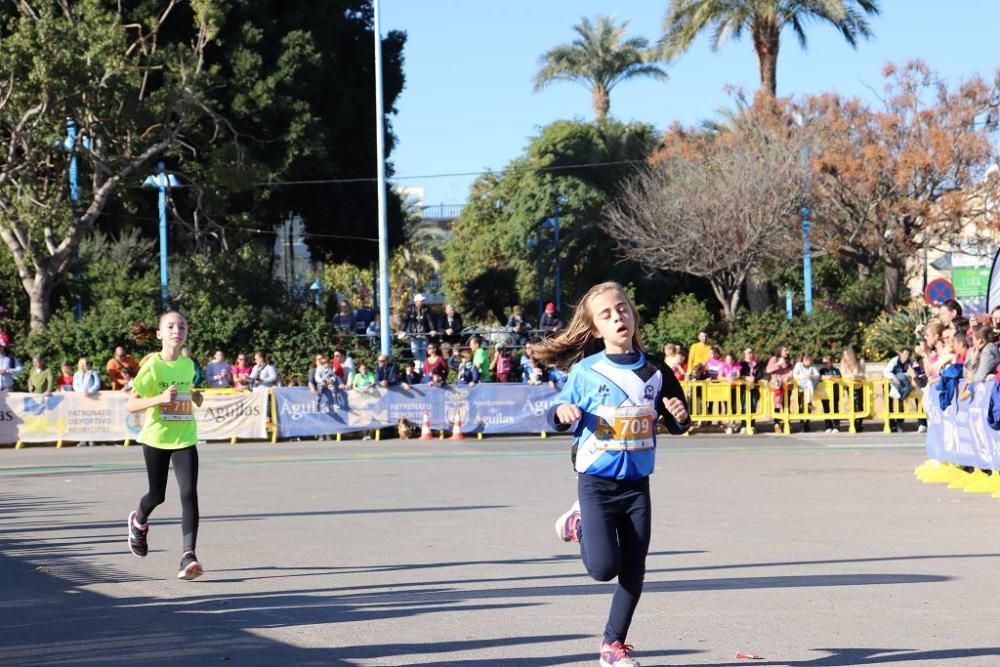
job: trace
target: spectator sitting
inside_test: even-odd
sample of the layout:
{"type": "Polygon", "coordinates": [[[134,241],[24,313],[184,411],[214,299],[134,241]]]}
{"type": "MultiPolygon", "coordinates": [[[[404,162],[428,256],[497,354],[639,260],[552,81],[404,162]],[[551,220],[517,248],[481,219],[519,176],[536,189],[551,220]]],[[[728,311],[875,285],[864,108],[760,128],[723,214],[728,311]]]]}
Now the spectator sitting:
{"type": "Polygon", "coordinates": [[[568,378],[568,374],[555,366],[550,366],[546,368],[548,377],[548,381],[551,388],[557,390],[561,390],[565,384],[568,378]]]}
{"type": "Polygon", "coordinates": [[[562,330],[563,324],[558,314],[554,303],[549,302],[546,305],[539,324],[539,328],[543,338],[548,338],[558,334],[562,330]]]}
{"type": "Polygon", "coordinates": [[[463,329],[463,321],[461,315],[455,311],[454,306],[450,303],[445,305],[444,312],[438,324],[438,330],[442,333],[444,341],[454,346],[465,344],[461,333],[463,329]]]}
{"type": "MultiPolygon", "coordinates": [[[[774,401],[775,412],[783,410],[784,384],[792,379],[793,367],[791,362],[789,348],[782,345],[775,354],[768,361],[765,372],[769,379],[772,388],[774,401]]],[[[774,430],[777,434],[783,432],[781,425],[775,420],[774,430]]]]}
{"type": "Polygon", "coordinates": [[[249,386],[255,391],[266,391],[273,387],[279,386],[279,379],[276,369],[271,362],[270,355],[259,351],[255,355],[255,364],[250,373],[249,378],[249,386]]]}
{"type": "Polygon", "coordinates": [[[123,346],[117,346],[114,351],[113,357],[109,359],[106,365],[106,372],[109,378],[111,390],[121,390],[125,383],[121,375],[122,368],[129,368],[133,378],[139,370],[139,365],[133,357],[126,352],[123,346]]]}
{"type": "Polygon", "coordinates": [[[233,386],[233,375],[231,365],[227,362],[223,350],[217,350],[212,361],[207,364],[207,376],[208,386],[212,388],[229,388],[233,386]]]}
{"type": "Polygon", "coordinates": [[[190,358],[194,366],[194,378],[192,383],[192,387],[196,387],[200,385],[203,377],[202,368],[200,362],[192,354],[191,350],[187,347],[183,347],[180,353],[184,356],[190,358]]]}
{"type": "Polygon", "coordinates": [[[380,314],[375,313],[372,320],[367,325],[365,332],[366,336],[370,338],[373,342],[379,339],[381,335],[380,324],[380,314]]]}
{"type": "MultiPolygon", "coordinates": [[[[823,396],[821,401],[823,406],[824,413],[828,415],[839,412],[839,407],[840,387],[835,384],[825,389],[833,396],[823,396]]],[[[821,379],[835,379],[840,377],[840,371],[834,366],[832,357],[825,354],[822,358],[822,362],[819,372],[821,379]]],[[[825,419],[826,433],[832,433],[839,432],[839,420],[828,418],[825,419]]]]}
{"type": "Polygon", "coordinates": [[[437,344],[433,343],[428,343],[427,348],[427,356],[423,364],[423,382],[430,382],[434,374],[437,373],[446,378],[448,373],[448,365],[446,360],[438,352],[437,344]]]}
{"type": "Polygon", "coordinates": [[[376,314],[373,310],[367,307],[365,299],[359,299],[359,307],[354,312],[354,317],[355,321],[354,328],[355,333],[360,334],[367,334],[368,328],[374,320],[376,314]]]}
{"type": "Polygon", "coordinates": [[[510,348],[502,344],[497,346],[493,357],[490,364],[490,369],[493,373],[496,382],[505,383],[509,381],[511,376],[513,363],[512,356],[510,348]]]}
{"type": "Polygon", "coordinates": [[[375,381],[381,388],[387,388],[398,384],[397,370],[394,364],[391,364],[386,354],[380,354],[377,358],[377,364],[374,371],[375,381]]]}
{"type": "MultiPolygon", "coordinates": [[[[512,313],[507,322],[507,327],[511,334],[511,339],[513,347],[519,348],[524,346],[528,339],[530,331],[530,324],[524,319],[522,310],[520,306],[516,305],[512,307],[512,313]]],[[[497,380],[501,382],[507,380],[497,380]]]]}
{"type": "Polygon", "coordinates": [[[236,390],[244,390],[250,387],[250,376],[252,371],[252,367],[248,365],[247,359],[245,354],[238,354],[235,364],[231,367],[233,379],[233,385],[236,390]]]}
{"type": "Polygon", "coordinates": [[[457,371],[457,383],[461,385],[473,385],[478,384],[480,376],[478,369],[472,361],[472,354],[470,348],[462,348],[461,353],[462,360],[457,371]]]}
{"type": "Polygon", "coordinates": [[[340,301],[338,313],[334,315],[333,322],[334,327],[338,328],[345,332],[354,333],[355,323],[355,315],[352,310],[348,301],[346,299],[340,301]]]}
{"type": "MultiPolygon", "coordinates": [[[[804,353],[796,364],[793,369],[793,378],[802,396],[802,403],[799,409],[805,413],[813,412],[813,404],[815,389],[820,377],[819,370],[813,364],[813,359],[812,355],[808,353],[804,353]]],[[[811,431],[810,424],[807,420],[804,424],[804,431],[811,431]]]]}
{"type": "Polygon", "coordinates": [[[33,357],[33,366],[29,374],[27,382],[28,391],[37,395],[48,396],[54,389],[54,382],[51,369],[47,368],[43,356],[37,355],[33,357]]]}
{"type": "Polygon", "coordinates": [[[423,381],[423,373],[417,372],[414,361],[409,360],[405,363],[402,384],[404,388],[409,389],[411,385],[420,385],[423,381]]]}
{"type": "Polygon", "coordinates": [[[59,391],[73,391],[73,380],[74,376],[72,366],[68,361],[64,361],[61,365],[61,373],[57,379],[57,384],[59,391]]]}
{"type": "Polygon", "coordinates": [[[487,352],[482,346],[482,339],[479,335],[475,335],[470,338],[470,347],[473,357],[473,362],[476,366],[479,372],[479,381],[484,382],[490,382],[492,378],[490,357],[487,352]]]}
{"type": "Polygon", "coordinates": [[[687,356],[688,367],[692,369],[698,364],[705,365],[709,359],[711,346],[708,343],[708,334],[705,330],[698,333],[698,341],[692,344],[689,349],[687,356]]]}
{"type": "MultiPolygon", "coordinates": [[[[911,357],[911,351],[907,346],[899,349],[898,354],[888,362],[882,375],[889,379],[889,390],[887,399],[890,411],[902,411],[904,401],[911,391],[913,386],[913,367],[914,363],[911,357]]],[[[890,432],[900,431],[902,419],[890,419],[890,432]]],[[[952,339],[956,340],[961,339],[964,343],[967,337],[957,333],[952,339]]]]}

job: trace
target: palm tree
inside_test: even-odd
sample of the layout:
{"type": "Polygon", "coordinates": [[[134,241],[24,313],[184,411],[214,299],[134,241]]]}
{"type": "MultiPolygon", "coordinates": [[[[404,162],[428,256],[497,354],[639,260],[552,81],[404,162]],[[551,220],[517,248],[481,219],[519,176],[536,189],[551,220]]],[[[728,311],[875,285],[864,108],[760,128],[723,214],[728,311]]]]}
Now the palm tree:
{"type": "Polygon", "coordinates": [[[535,93],[554,81],[572,81],[582,84],[591,91],[594,112],[599,120],[606,117],[610,108],[610,90],[622,81],[640,76],[650,76],[665,82],[667,74],[660,66],[653,63],[657,56],[648,47],[648,41],[642,37],[625,38],[628,21],[617,24],[614,18],[598,17],[595,23],[584,17],[573,29],[579,35],[572,43],[559,45],[542,55],[540,61],[541,68],[533,80],[535,93]]]}
{"type": "Polygon", "coordinates": [[[730,37],[739,39],[745,30],[750,32],[758,59],[762,89],[776,96],[776,69],[781,31],[787,26],[791,27],[804,49],[807,41],[803,24],[813,19],[832,24],[852,47],[856,47],[858,35],[867,38],[872,35],[865,15],[878,15],[880,11],[878,0],[672,0],[664,24],[661,46],[666,57],[674,57],[688,49],[699,33],[712,28],[711,43],[714,51],[730,37]]]}

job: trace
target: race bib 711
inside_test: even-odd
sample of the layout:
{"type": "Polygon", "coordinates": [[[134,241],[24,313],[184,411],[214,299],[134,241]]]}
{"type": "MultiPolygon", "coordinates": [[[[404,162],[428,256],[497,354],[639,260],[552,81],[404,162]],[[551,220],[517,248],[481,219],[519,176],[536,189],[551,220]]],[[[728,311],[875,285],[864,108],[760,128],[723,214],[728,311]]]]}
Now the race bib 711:
{"type": "Polygon", "coordinates": [[[193,419],[192,408],[192,395],[189,393],[184,394],[178,393],[175,398],[171,403],[160,406],[160,418],[164,421],[190,421],[193,419]]]}

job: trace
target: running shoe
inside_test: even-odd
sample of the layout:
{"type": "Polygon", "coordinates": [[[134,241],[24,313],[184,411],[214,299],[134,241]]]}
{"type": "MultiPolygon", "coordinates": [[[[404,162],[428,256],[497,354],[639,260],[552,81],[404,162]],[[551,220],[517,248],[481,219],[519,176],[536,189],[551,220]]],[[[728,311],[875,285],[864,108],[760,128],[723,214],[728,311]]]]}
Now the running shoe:
{"type": "Polygon", "coordinates": [[[128,543],[130,551],[135,555],[141,557],[145,557],[148,552],[147,536],[148,534],[148,523],[142,528],[137,528],[135,520],[138,512],[134,511],[129,515],[128,522],[128,543]]]}
{"type": "Polygon", "coordinates": [[[188,551],[183,554],[180,564],[180,568],[176,578],[190,581],[202,575],[204,571],[195,554],[193,551],[188,551]]]}
{"type": "Polygon", "coordinates": [[[581,519],[580,506],[577,500],[570,509],[558,518],[555,524],[555,531],[560,540],[567,542],[579,542],[581,523],[581,519]]]}
{"type": "Polygon", "coordinates": [[[634,649],[631,645],[625,644],[619,641],[615,641],[609,645],[603,642],[600,650],[600,663],[601,667],[637,667],[641,664],[630,655],[634,649]]]}

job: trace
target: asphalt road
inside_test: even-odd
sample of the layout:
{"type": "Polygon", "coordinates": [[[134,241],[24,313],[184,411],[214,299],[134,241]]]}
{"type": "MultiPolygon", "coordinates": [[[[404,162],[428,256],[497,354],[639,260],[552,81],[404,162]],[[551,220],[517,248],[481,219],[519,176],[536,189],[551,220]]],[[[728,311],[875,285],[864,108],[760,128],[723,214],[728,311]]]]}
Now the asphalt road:
{"type": "MultiPolygon", "coordinates": [[[[0,664],[371,665],[506,666],[593,665],[614,584],[592,582],[583,571],[577,546],[556,541],[552,522],[575,499],[566,438],[493,438],[486,440],[202,445],[200,557],[208,572],[194,583],[175,580],[181,544],[176,484],[170,480],[167,502],[152,515],[149,557],[138,559],[126,551],[125,519],[146,487],[140,449],[132,447],[0,449],[0,664]]],[[[646,585],[629,638],[645,667],[664,665],[1000,665],[1000,553],[996,528],[1000,501],[918,483],[910,472],[924,458],[918,435],[860,434],[730,437],[710,435],[662,439],[653,486],[654,528],[646,585]],[[762,661],[736,660],[736,651],[758,653],[762,661]]]]}

